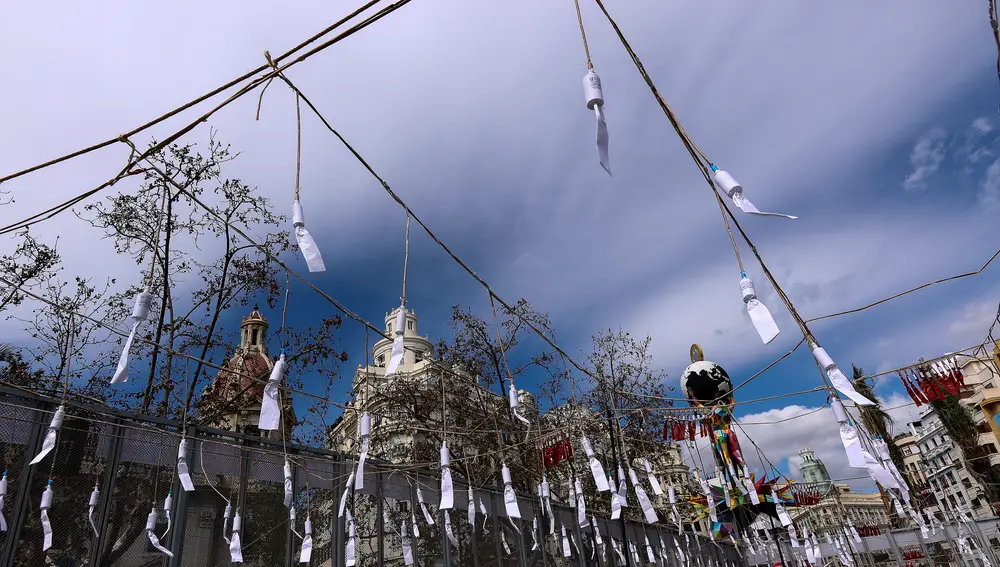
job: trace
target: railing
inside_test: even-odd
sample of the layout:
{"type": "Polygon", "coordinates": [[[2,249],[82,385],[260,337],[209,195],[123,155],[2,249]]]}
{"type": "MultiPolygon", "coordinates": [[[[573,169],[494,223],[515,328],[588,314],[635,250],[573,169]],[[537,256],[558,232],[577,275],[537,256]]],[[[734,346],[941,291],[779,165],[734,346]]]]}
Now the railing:
{"type": "MultiPolygon", "coordinates": [[[[203,567],[231,564],[223,512],[228,501],[243,516],[242,541],[244,565],[265,567],[298,565],[305,516],[311,519],[314,547],[310,565],[329,567],[344,565],[349,531],[338,509],[349,473],[356,467],[356,457],[333,451],[290,445],[284,449],[280,441],[191,426],[186,431],[175,421],[117,411],[106,407],[69,401],[55,451],[36,466],[27,464],[40,448],[58,401],[0,386],[0,457],[9,477],[3,510],[9,529],[0,535],[0,567],[85,566],[116,567],[203,567]],[[185,493],[176,478],[177,446],[183,434],[189,449],[187,460],[196,490],[185,493]],[[44,552],[39,503],[50,478],[55,498],[49,512],[53,546],[44,552]],[[286,451],[293,466],[293,495],[298,517],[293,526],[283,502],[284,484],[283,465],[286,451]],[[146,518],[153,507],[161,511],[155,533],[174,556],[170,558],[153,548],[146,534],[146,518]],[[169,528],[161,508],[168,492],[173,494],[169,528]],[[88,505],[95,486],[100,495],[96,506],[88,520],[88,505]]],[[[648,564],[647,539],[659,566],[680,567],[675,546],[699,557],[701,565],[740,566],[747,564],[733,545],[713,543],[694,534],[680,535],[673,526],[596,519],[604,544],[597,546],[592,527],[579,528],[574,509],[553,504],[555,536],[549,536],[550,521],[530,495],[519,495],[520,521],[507,519],[502,491],[475,486],[477,522],[468,526],[466,486],[456,478],[455,509],[449,512],[455,543],[450,543],[438,505],[440,483],[435,472],[368,462],[363,486],[346,503],[355,520],[357,566],[403,565],[400,525],[410,526],[413,511],[420,526],[420,537],[413,537],[413,554],[419,567],[434,565],[480,567],[525,565],[634,566],[648,564]],[[417,501],[418,486],[433,511],[434,525],[426,525],[417,501]],[[565,525],[570,543],[570,557],[564,555],[560,528],[565,525]],[[623,541],[624,564],[609,543],[623,541]],[[670,552],[662,554],[661,541],[670,552]]]]}

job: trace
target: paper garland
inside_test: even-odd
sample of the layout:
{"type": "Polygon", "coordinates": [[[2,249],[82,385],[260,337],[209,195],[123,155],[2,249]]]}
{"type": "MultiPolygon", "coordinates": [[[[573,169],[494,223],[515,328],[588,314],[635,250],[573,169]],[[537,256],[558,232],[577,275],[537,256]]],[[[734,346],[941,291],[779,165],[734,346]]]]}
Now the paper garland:
{"type": "Polygon", "coordinates": [[[296,242],[306,261],[309,272],[325,272],[325,265],[323,259],[315,240],[305,227],[303,210],[299,200],[297,198],[293,204],[293,230],[296,238],[296,242]]]}
{"type": "Polygon", "coordinates": [[[263,396],[259,415],[258,426],[260,430],[269,431],[277,431],[280,427],[280,410],[278,398],[280,386],[286,371],[287,365],[284,352],[274,364],[268,380],[263,389],[263,396]]]}

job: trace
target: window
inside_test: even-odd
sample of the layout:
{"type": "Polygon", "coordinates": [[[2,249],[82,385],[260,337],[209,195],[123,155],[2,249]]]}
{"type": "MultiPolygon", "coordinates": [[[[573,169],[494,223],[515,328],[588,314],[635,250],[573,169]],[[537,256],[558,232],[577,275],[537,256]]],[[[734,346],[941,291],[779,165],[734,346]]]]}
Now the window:
{"type": "Polygon", "coordinates": [[[415,360],[416,362],[420,362],[425,359],[424,358],[424,352],[422,351],[417,351],[415,354],[415,360]]]}
{"type": "Polygon", "coordinates": [[[254,328],[251,332],[251,344],[255,345],[258,344],[258,330],[254,328]]]}
{"type": "Polygon", "coordinates": [[[959,503],[964,506],[966,504],[966,500],[963,494],[961,493],[959,493],[957,494],[959,503]]]}
{"type": "Polygon", "coordinates": [[[388,323],[387,324],[387,332],[391,333],[392,331],[392,323],[390,322],[388,323]]]}
{"type": "Polygon", "coordinates": [[[383,367],[385,364],[385,356],[383,355],[379,355],[376,359],[376,366],[379,367],[383,367]]]}
{"type": "Polygon", "coordinates": [[[407,321],[407,330],[408,330],[412,331],[414,327],[413,325],[413,321],[412,320],[408,320],[410,321],[407,321]]]}

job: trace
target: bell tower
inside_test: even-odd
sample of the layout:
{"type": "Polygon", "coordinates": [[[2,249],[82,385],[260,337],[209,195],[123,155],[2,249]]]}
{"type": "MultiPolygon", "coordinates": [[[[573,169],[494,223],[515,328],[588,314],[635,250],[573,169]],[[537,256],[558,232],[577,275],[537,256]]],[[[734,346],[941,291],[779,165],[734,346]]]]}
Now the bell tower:
{"type": "Polygon", "coordinates": [[[814,486],[820,490],[822,494],[826,494],[832,485],[832,480],[823,462],[815,456],[814,452],[810,447],[799,451],[801,462],[799,469],[803,478],[803,482],[814,486]]]}
{"type": "Polygon", "coordinates": [[[240,351],[243,353],[258,352],[266,355],[266,335],[269,325],[267,321],[259,311],[255,304],[254,310],[248,315],[242,319],[241,326],[241,336],[240,351]]]}

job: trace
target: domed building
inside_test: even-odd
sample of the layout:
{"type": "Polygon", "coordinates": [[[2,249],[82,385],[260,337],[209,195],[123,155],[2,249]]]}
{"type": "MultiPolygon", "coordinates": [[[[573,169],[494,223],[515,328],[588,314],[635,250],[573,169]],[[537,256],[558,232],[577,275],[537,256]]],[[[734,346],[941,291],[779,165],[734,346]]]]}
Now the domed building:
{"type": "MultiPolygon", "coordinates": [[[[199,411],[210,426],[255,436],[280,437],[281,432],[261,431],[257,428],[264,388],[275,362],[268,353],[266,342],[269,325],[267,320],[255,306],[253,311],[242,319],[240,343],[232,357],[226,361],[199,402],[199,411]]],[[[290,396],[284,391],[281,396],[283,408],[282,414],[285,422],[283,428],[285,439],[290,438],[296,419],[290,396]]]]}

